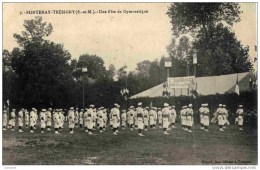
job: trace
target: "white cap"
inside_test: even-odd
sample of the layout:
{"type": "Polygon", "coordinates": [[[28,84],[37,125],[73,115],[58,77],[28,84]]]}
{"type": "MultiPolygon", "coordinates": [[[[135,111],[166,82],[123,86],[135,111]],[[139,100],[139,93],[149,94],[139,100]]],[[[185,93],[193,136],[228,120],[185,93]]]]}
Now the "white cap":
{"type": "Polygon", "coordinates": [[[192,107],[192,104],[189,104],[188,107],[192,107]]]}
{"type": "Polygon", "coordinates": [[[168,103],[164,103],[164,106],[167,107],[170,105],[168,103]]]}
{"type": "Polygon", "coordinates": [[[219,104],[219,107],[222,107],[222,104],[219,104]]]}
{"type": "Polygon", "coordinates": [[[208,103],[205,103],[206,108],[208,105],[208,103]]]}
{"type": "Polygon", "coordinates": [[[139,101],[138,106],[141,106],[142,104],[142,102],[140,102],[139,101]]]}
{"type": "Polygon", "coordinates": [[[95,106],[92,104],[90,104],[89,107],[92,108],[95,106]]]}
{"type": "Polygon", "coordinates": [[[243,105],[239,105],[239,107],[243,107],[243,105]]]}

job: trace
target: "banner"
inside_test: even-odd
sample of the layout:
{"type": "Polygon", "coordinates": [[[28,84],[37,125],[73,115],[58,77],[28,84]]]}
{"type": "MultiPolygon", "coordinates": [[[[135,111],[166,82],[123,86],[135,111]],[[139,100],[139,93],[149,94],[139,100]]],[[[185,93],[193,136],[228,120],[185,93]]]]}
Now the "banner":
{"type": "Polygon", "coordinates": [[[189,76],[185,77],[171,77],[167,79],[168,85],[168,87],[172,89],[173,88],[183,88],[181,89],[189,88],[191,87],[194,81],[195,77],[196,76],[189,76]]]}

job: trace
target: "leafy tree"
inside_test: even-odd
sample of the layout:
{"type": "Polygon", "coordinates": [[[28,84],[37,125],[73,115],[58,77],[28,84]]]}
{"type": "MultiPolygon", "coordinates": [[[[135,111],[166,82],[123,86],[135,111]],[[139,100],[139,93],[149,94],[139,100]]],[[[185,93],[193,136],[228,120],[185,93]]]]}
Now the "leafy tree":
{"type": "Polygon", "coordinates": [[[34,18],[36,19],[26,20],[24,22],[25,31],[24,32],[23,30],[21,34],[14,34],[14,37],[17,41],[20,46],[23,46],[27,44],[32,42],[36,42],[43,43],[45,38],[46,37],[47,37],[53,32],[53,28],[51,24],[49,23],[48,25],[47,23],[42,21],[42,17],[38,16],[34,18]]]}
{"type": "Polygon", "coordinates": [[[109,80],[113,80],[116,74],[116,69],[114,65],[112,63],[111,65],[110,63],[109,68],[107,71],[107,77],[109,80]]]}
{"type": "Polygon", "coordinates": [[[12,67],[14,70],[17,77],[17,86],[20,90],[18,92],[16,97],[19,103],[31,106],[33,105],[38,106],[42,105],[49,106],[53,104],[60,105],[65,101],[72,101],[67,99],[66,93],[72,89],[66,89],[70,87],[69,84],[73,82],[68,62],[71,56],[67,51],[63,49],[63,46],[59,44],[55,44],[51,42],[45,41],[41,46],[37,41],[36,43],[32,42],[27,44],[23,50],[19,53],[13,54],[12,59],[12,67]]]}
{"type": "MultiPolygon", "coordinates": [[[[233,24],[240,21],[240,15],[242,12],[238,3],[172,3],[167,13],[171,19],[173,34],[175,38],[184,33],[188,33],[192,35],[194,39],[192,47],[186,46],[191,49],[187,51],[187,55],[186,62],[188,70],[193,69],[192,60],[193,53],[197,51],[198,67],[197,76],[208,76],[226,74],[248,71],[252,69],[252,65],[249,60],[248,51],[248,47],[244,48],[236,38],[235,34],[231,32],[230,28],[231,28],[233,24]]],[[[177,56],[181,56],[183,49],[170,49],[173,47],[168,47],[169,56],[174,56],[174,52],[177,56]]],[[[180,65],[183,70],[184,66],[184,61],[178,60],[173,63],[179,63],[176,67],[177,69],[180,65]]],[[[186,39],[181,46],[185,47],[186,39]]],[[[173,41],[170,45],[175,45],[173,41]]],[[[179,69],[174,71],[177,72],[182,69],[179,69]]],[[[176,59],[179,57],[172,57],[176,59]]]]}
{"type": "Polygon", "coordinates": [[[124,67],[119,68],[117,72],[117,76],[119,80],[121,79],[125,79],[125,78],[127,75],[127,70],[126,72],[127,66],[122,66],[124,67]]]}
{"type": "Polygon", "coordinates": [[[12,81],[15,75],[14,74],[11,65],[11,55],[12,55],[8,50],[4,50],[2,54],[3,60],[2,58],[3,64],[2,68],[3,78],[3,102],[4,106],[8,107],[8,102],[6,101],[10,100],[12,94],[13,88],[12,88],[13,86],[12,81]]]}
{"type": "Polygon", "coordinates": [[[211,27],[216,25],[221,22],[225,22],[228,25],[232,26],[236,22],[240,22],[240,14],[242,13],[240,10],[240,5],[237,3],[172,3],[167,13],[171,20],[173,33],[177,38],[181,34],[191,33],[194,34],[201,30],[207,35],[207,33],[211,27]]]}
{"type": "Polygon", "coordinates": [[[106,78],[106,70],[105,68],[103,59],[101,57],[94,55],[84,54],[80,56],[77,65],[77,67],[81,69],[83,67],[87,67],[88,71],[87,72],[87,76],[92,79],[97,80],[101,80],[105,78],[106,78]]]}
{"type": "Polygon", "coordinates": [[[138,73],[140,76],[149,77],[149,72],[151,65],[151,61],[147,60],[144,60],[144,61],[137,63],[137,68],[135,69],[139,72],[138,73]]]}
{"type": "Polygon", "coordinates": [[[229,28],[225,27],[221,24],[220,24],[213,28],[208,32],[208,38],[205,37],[204,32],[199,32],[198,36],[198,40],[194,41],[194,45],[197,50],[198,54],[198,76],[207,75],[219,75],[235,73],[250,71],[252,68],[252,64],[249,59],[249,47],[243,47],[241,43],[236,38],[235,33],[231,32],[229,28]],[[207,51],[204,50],[205,44],[207,42],[207,51]]]}
{"type": "Polygon", "coordinates": [[[33,107],[51,107],[49,106],[58,107],[67,106],[76,103],[75,97],[76,88],[74,88],[75,84],[72,75],[72,70],[69,64],[71,56],[69,52],[64,49],[63,45],[45,40],[45,38],[51,34],[52,30],[52,25],[42,21],[42,17],[36,17],[35,19],[29,20],[25,20],[24,24],[25,30],[21,35],[15,33],[14,36],[22,49],[18,49],[16,48],[12,51],[11,64],[16,76],[14,82],[16,87],[16,91],[12,96],[12,103],[17,106],[21,106],[30,108],[33,107]]]}
{"type": "Polygon", "coordinates": [[[193,53],[189,39],[186,35],[182,35],[179,39],[179,43],[177,44],[175,40],[175,38],[173,38],[171,43],[170,44],[167,48],[168,53],[172,60],[172,68],[170,68],[170,76],[178,77],[181,76],[187,76],[187,66],[190,70],[190,66],[192,63],[192,55],[193,53]]]}

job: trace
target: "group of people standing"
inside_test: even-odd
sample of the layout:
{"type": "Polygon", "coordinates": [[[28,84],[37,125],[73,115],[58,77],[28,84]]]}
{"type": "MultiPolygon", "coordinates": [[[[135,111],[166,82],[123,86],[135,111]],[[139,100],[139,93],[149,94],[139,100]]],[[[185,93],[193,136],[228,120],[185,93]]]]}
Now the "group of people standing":
{"type": "MultiPolygon", "coordinates": [[[[23,132],[23,124],[25,123],[26,128],[30,128],[30,132],[33,133],[36,128],[37,122],[40,122],[41,133],[45,133],[45,130],[50,131],[53,124],[55,134],[60,134],[61,128],[62,130],[66,121],[68,124],[70,134],[74,134],[74,128],[79,126],[79,128],[92,135],[94,130],[98,129],[101,134],[106,129],[108,122],[113,131],[113,135],[119,135],[119,127],[125,128],[128,127],[132,130],[137,129],[139,136],[144,136],[142,131],[147,131],[149,126],[154,129],[158,123],[159,128],[163,128],[163,134],[168,135],[170,129],[175,128],[175,124],[177,116],[177,113],[174,106],[170,106],[168,103],[164,103],[163,108],[149,107],[143,107],[141,102],[138,102],[136,109],[134,106],[130,106],[127,110],[120,110],[120,105],[116,103],[108,114],[108,110],[103,107],[96,108],[92,103],[87,109],[82,109],[71,107],[66,115],[64,109],[41,109],[38,116],[38,112],[36,108],[32,108],[30,112],[25,109],[21,109],[16,116],[16,110],[12,109],[10,116],[9,123],[8,122],[7,110],[3,110],[3,130],[5,130],[8,126],[13,132],[15,127],[17,118],[18,120],[18,124],[19,132],[23,132]]],[[[208,133],[210,123],[218,123],[220,131],[223,131],[229,123],[228,118],[228,112],[225,105],[219,104],[219,107],[213,115],[213,117],[210,122],[210,111],[206,102],[199,109],[201,129],[208,133]]],[[[183,130],[191,133],[194,125],[194,113],[192,103],[187,106],[182,106],[179,116],[183,130]]],[[[239,126],[239,130],[242,130],[244,113],[242,104],[240,105],[236,112],[237,116],[236,121],[239,126]]]]}

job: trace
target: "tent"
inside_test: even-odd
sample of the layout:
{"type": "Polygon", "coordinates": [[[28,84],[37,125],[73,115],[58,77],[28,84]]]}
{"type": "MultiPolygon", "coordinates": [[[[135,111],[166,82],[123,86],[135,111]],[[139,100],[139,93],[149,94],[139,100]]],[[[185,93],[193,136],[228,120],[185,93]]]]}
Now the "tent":
{"type": "MultiPolygon", "coordinates": [[[[240,73],[232,74],[217,76],[199,77],[195,77],[195,84],[196,82],[195,88],[196,92],[200,95],[225,94],[223,93],[230,92],[235,92],[236,84],[238,81],[239,90],[242,91],[246,89],[250,88],[250,83],[252,83],[256,82],[255,79],[255,75],[251,72],[243,72],[245,73],[240,73]]],[[[132,96],[129,98],[132,99],[144,97],[161,97],[165,88],[164,86],[166,82],[163,83],[158,85],[142,92],[132,96]]],[[[189,89],[170,89],[169,92],[170,92],[170,96],[189,96],[191,93],[189,89]]]]}

